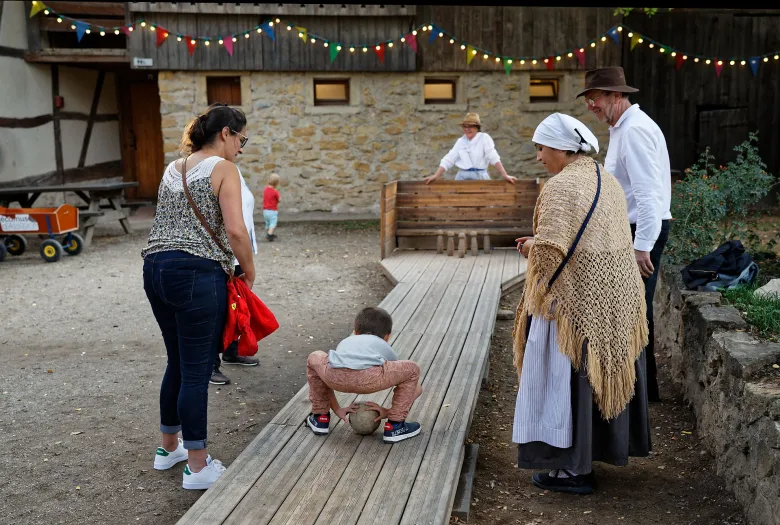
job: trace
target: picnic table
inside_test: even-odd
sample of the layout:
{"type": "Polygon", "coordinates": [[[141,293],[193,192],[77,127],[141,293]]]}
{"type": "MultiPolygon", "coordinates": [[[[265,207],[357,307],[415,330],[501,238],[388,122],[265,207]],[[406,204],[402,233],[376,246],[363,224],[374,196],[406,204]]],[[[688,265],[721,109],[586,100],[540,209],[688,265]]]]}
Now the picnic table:
{"type": "Polygon", "coordinates": [[[0,204],[9,204],[13,202],[19,202],[23,208],[32,208],[37,199],[44,193],[71,192],[75,193],[85,204],[80,207],[80,222],[84,235],[84,241],[86,246],[90,245],[96,224],[105,213],[100,209],[113,209],[125,233],[129,234],[132,230],[127,216],[126,209],[133,206],[126,202],[124,196],[124,189],[138,186],[138,182],[113,182],[73,183],[0,188],[0,204]],[[102,199],[109,201],[107,205],[100,205],[102,199]]]}

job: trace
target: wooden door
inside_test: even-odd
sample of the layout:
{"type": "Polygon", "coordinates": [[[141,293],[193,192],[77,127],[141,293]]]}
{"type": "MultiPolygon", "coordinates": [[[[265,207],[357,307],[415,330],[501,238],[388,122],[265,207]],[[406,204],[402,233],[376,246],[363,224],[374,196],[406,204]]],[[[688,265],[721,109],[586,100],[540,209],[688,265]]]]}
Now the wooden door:
{"type": "Polygon", "coordinates": [[[701,155],[708,146],[717,163],[724,164],[735,159],[736,155],[733,148],[748,139],[748,133],[757,127],[750,122],[748,108],[742,107],[733,108],[700,109],[698,113],[697,153],[701,155]]]}
{"type": "Polygon", "coordinates": [[[129,152],[132,157],[134,178],[139,184],[134,197],[141,199],[156,199],[158,188],[164,170],[164,157],[161,127],[160,102],[158,84],[154,83],[137,83],[129,85],[129,103],[131,110],[130,118],[131,126],[129,152]]]}

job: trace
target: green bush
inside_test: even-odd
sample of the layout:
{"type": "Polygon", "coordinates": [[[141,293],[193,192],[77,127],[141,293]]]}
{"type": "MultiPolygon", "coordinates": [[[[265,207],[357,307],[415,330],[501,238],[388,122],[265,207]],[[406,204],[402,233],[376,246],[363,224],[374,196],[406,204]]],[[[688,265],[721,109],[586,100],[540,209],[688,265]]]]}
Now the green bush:
{"type": "Polygon", "coordinates": [[[766,166],[758,153],[756,133],[750,133],[747,141],[734,148],[738,154],[736,159],[725,165],[716,165],[708,147],[695,165],[686,170],[685,178],[673,185],[671,210],[673,218],[670,237],[666,254],[673,263],[685,264],[712,251],[722,243],[734,239],[740,240],[747,249],[773,249],[773,240],[767,247],[759,247],[759,237],[754,233],[757,214],[749,209],[767,195],[775,183],[775,178],[766,171],[766,166]]]}

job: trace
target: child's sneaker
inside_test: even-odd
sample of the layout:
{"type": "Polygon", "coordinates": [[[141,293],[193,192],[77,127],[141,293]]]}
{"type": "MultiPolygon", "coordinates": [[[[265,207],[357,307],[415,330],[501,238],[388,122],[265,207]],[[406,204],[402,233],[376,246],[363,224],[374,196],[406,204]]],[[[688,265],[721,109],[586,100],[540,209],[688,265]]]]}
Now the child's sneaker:
{"type": "Polygon", "coordinates": [[[316,434],[324,435],[329,433],[329,426],[330,418],[329,414],[315,414],[311,413],[307,419],[307,423],[311,430],[316,434]]]}
{"type": "Polygon", "coordinates": [[[227,468],[218,460],[212,459],[209,455],[206,460],[207,465],[197,473],[193,473],[189,468],[189,464],[185,467],[183,475],[183,489],[205,490],[209,488],[220,476],[227,468]]]}
{"type": "Polygon", "coordinates": [[[421,427],[419,423],[413,422],[402,422],[394,423],[387,421],[384,427],[384,432],[383,441],[386,443],[395,443],[417,436],[421,431],[421,427]]]}
{"type": "Polygon", "coordinates": [[[188,456],[187,450],[183,446],[183,442],[180,437],[178,440],[178,445],[175,451],[170,452],[161,447],[157,447],[154,463],[154,469],[159,470],[168,470],[179,462],[187,460],[188,456]]]}

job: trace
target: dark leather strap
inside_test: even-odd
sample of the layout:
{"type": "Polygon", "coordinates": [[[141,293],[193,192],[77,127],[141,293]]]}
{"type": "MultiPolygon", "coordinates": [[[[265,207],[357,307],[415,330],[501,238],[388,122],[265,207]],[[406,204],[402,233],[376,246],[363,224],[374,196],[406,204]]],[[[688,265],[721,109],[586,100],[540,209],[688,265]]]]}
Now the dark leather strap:
{"type": "Polygon", "coordinates": [[[218,238],[213,230],[209,225],[197,206],[192,197],[187,184],[186,175],[187,171],[186,168],[186,164],[188,157],[186,157],[183,162],[182,177],[182,181],[185,194],[193,210],[203,226],[210,235],[219,248],[226,254],[230,253],[224,246],[218,238]]]}
{"type": "Polygon", "coordinates": [[[595,196],[592,204],[567,254],[551,278],[548,284],[548,289],[552,287],[553,283],[555,282],[566,265],[572,256],[583,234],[585,229],[591,218],[600,196],[601,180],[600,169],[597,162],[595,161],[597,173],[597,187],[595,196]]]}

